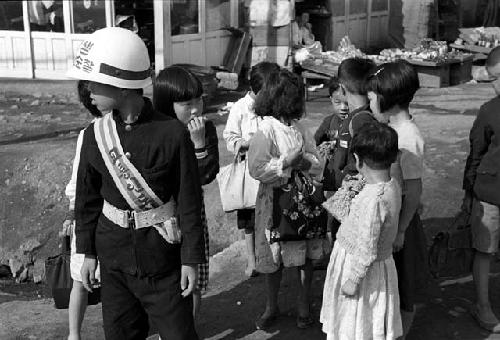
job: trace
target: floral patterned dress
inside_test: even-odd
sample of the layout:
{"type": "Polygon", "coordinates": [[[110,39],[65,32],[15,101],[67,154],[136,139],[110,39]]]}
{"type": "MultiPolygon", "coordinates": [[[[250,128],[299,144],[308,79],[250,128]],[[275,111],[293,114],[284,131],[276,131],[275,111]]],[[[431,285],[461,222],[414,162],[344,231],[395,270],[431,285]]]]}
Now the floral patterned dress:
{"type": "Polygon", "coordinates": [[[318,155],[313,138],[298,121],[293,121],[289,126],[272,117],[264,117],[260,125],[260,130],[254,135],[248,152],[249,162],[249,171],[252,177],[260,181],[256,204],[255,229],[256,270],[262,273],[272,273],[278,270],[282,264],[286,267],[301,266],[305,264],[306,259],[321,259],[329,253],[330,247],[326,238],[316,238],[300,241],[270,242],[271,232],[273,228],[273,189],[281,186],[287,183],[291,175],[291,168],[283,169],[283,161],[287,155],[298,148],[302,148],[304,152],[304,157],[313,163],[309,173],[313,177],[323,174],[324,160],[318,155]]]}

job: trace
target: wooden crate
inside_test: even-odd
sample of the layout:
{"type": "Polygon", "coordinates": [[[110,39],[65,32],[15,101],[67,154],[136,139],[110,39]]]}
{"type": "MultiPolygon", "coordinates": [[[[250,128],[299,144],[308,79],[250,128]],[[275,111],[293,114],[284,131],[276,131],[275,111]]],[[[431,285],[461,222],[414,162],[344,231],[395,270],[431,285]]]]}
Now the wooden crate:
{"type": "Polygon", "coordinates": [[[416,61],[410,61],[410,62],[418,73],[419,81],[421,87],[440,88],[449,86],[450,82],[450,63],[440,63],[416,61]]]}
{"type": "Polygon", "coordinates": [[[473,62],[472,58],[465,60],[454,63],[450,65],[450,86],[458,85],[461,84],[466,83],[472,79],[472,68],[473,62]]]}

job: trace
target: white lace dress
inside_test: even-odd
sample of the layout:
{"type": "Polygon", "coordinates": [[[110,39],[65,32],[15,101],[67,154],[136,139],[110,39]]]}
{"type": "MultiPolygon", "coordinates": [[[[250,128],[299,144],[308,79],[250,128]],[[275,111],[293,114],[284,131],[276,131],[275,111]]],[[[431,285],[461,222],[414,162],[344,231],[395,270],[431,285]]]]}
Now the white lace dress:
{"type": "Polygon", "coordinates": [[[402,335],[402,329],[400,312],[397,274],[392,254],[392,245],[396,237],[401,203],[401,192],[396,180],[392,179],[388,182],[375,184],[366,184],[362,191],[353,199],[349,215],[340,226],[334,248],[330,260],[324,285],[323,302],[320,319],[328,340],[383,340],[394,339],[402,335]],[[358,284],[358,293],[351,297],[343,295],[341,287],[349,279],[358,284]]]}

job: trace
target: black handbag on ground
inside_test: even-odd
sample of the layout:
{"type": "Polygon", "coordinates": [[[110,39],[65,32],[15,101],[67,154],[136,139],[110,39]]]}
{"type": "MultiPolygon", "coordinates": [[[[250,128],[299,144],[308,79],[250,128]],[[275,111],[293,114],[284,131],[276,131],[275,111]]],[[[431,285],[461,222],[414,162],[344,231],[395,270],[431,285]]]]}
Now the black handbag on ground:
{"type": "Polygon", "coordinates": [[[279,188],[273,189],[273,227],[271,230],[271,243],[281,241],[294,241],[303,240],[319,236],[320,237],[326,235],[327,215],[325,209],[320,205],[325,201],[325,197],[322,188],[314,187],[310,178],[299,171],[293,171],[289,182],[285,185],[279,188]]]}
{"type": "Polygon", "coordinates": [[[471,273],[474,256],[474,250],[472,247],[472,242],[470,221],[470,216],[466,211],[461,211],[456,217],[448,228],[448,230],[442,231],[436,234],[433,239],[432,244],[429,250],[429,265],[430,271],[434,278],[442,279],[459,277],[467,275],[471,273]]]}
{"type": "MultiPolygon", "coordinates": [[[[70,246],[70,236],[65,236],[61,238],[61,253],[55,256],[48,258],[45,262],[46,278],[53,297],[56,309],[67,309],[69,305],[69,300],[73,282],[70,271],[70,259],[71,255],[70,246]]],[[[100,288],[94,288],[92,293],[88,293],[88,305],[94,305],[100,303],[100,288]]]]}

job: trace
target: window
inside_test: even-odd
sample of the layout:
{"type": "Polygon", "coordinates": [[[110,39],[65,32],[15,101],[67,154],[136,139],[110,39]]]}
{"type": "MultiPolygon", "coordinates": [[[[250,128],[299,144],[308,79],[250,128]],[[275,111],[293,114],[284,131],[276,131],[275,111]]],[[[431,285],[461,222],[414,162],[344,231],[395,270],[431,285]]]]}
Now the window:
{"type": "Polygon", "coordinates": [[[219,30],[223,28],[231,26],[231,15],[230,0],[206,0],[205,4],[206,8],[206,30],[207,32],[219,30]]]}
{"type": "Polygon", "coordinates": [[[333,0],[331,4],[332,6],[332,15],[335,17],[342,17],[346,15],[345,2],[345,0],[333,0]]]}
{"type": "Polygon", "coordinates": [[[199,33],[199,9],[198,0],[171,0],[171,35],[190,34],[194,34],[199,33]]]}
{"type": "Polygon", "coordinates": [[[351,15],[356,14],[366,14],[367,12],[367,0],[352,0],[348,3],[350,4],[349,10],[349,14],[351,15]]]}
{"type": "Polygon", "coordinates": [[[24,31],[23,19],[23,15],[22,2],[18,1],[0,1],[0,30],[24,31]]]}
{"type": "Polygon", "coordinates": [[[27,1],[30,25],[30,29],[33,31],[41,31],[64,32],[63,2],[62,0],[44,0],[42,1],[27,1]]]}
{"type": "Polygon", "coordinates": [[[372,5],[372,10],[373,12],[378,11],[387,11],[388,9],[388,1],[386,0],[373,0],[372,5]]]}
{"type": "Polygon", "coordinates": [[[103,0],[98,1],[92,0],[77,0],[72,2],[72,14],[73,18],[72,33],[91,33],[99,29],[106,27],[106,18],[105,1],[103,0]]]}

